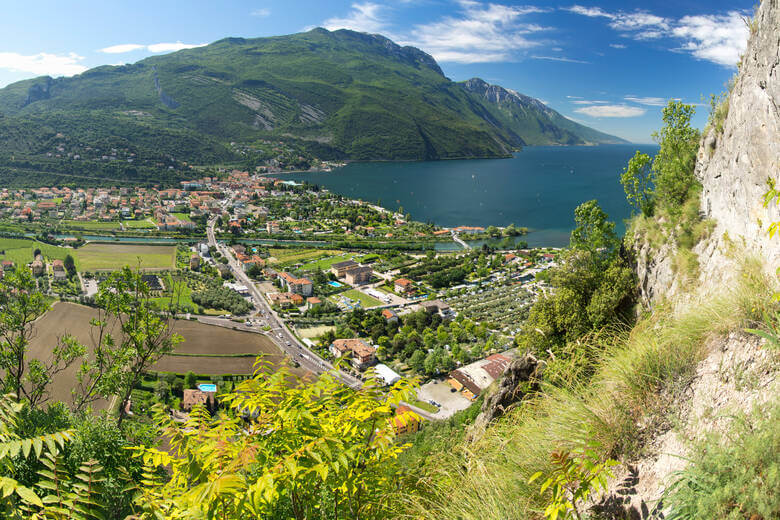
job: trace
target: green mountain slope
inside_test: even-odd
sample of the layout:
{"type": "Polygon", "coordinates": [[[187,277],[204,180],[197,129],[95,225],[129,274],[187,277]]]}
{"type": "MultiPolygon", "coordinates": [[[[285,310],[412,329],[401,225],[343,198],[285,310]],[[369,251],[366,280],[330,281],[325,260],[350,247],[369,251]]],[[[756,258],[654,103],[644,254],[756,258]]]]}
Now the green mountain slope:
{"type": "Polygon", "coordinates": [[[494,125],[512,132],[527,146],[560,144],[575,145],[598,144],[624,144],[629,142],[618,137],[603,133],[568,119],[536,99],[496,85],[490,85],[478,77],[461,83],[462,87],[488,111],[482,116],[494,125]]]}
{"type": "Polygon", "coordinates": [[[38,78],[15,83],[0,90],[0,154],[40,154],[51,150],[52,138],[59,133],[78,141],[105,146],[129,146],[141,157],[157,155],[202,164],[240,160],[240,155],[227,143],[251,143],[261,139],[293,140],[321,158],[376,159],[431,159],[503,156],[525,144],[578,144],[621,141],[568,120],[533,99],[513,94],[514,103],[495,103],[478,92],[476,79],[461,85],[446,78],[433,58],[414,47],[402,47],[381,36],[338,30],[315,29],[306,33],[259,39],[228,38],[203,47],[148,58],[131,65],[99,67],[70,78],[38,78]]]}

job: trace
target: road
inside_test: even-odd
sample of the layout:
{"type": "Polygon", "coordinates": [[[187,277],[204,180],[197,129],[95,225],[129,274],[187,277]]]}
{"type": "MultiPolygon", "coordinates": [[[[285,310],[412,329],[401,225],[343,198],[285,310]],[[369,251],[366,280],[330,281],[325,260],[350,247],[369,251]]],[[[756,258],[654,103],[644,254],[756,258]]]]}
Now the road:
{"type": "MultiPolygon", "coordinates": [[[[217,218],[215,217],[209,220],[207,227],[207,237],[209,246],[214,246],[228,261],[228,265],[237,281],[247,287],[255,309],[255,316],[265,322],[270,328],[269,335],[291,359],[299,363],[301,367],[314,373],[319,374],[333,369],[333,365],[321,358],[298,339],[285,325],[274,310],[270,307],[254,283],[246,274],[226,246],[217,242],[214,229],[217,218]]],[[[338,379],[348,386],[355,388],[362,386],[362,382],[352,375],[339,371],[337,375],[338,379]]],[[[218,318],[201,318],[200,321],[209,322],[213,324],[222,324],[226,320],[218,318]]],[[[244,325],[237,327],[241,330],[255,330],[244,325]]],[[[230,321],[230,326],[235,327],[237,323],[230,321]]]]}

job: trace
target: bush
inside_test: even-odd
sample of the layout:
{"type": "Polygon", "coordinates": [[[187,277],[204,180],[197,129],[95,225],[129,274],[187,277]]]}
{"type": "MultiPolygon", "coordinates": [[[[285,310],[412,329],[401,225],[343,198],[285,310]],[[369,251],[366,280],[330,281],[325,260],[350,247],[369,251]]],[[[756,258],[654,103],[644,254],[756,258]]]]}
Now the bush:
{"type": "Polygon", "coordinates": [[[695,453],[689,466],[677,475],[677,480],[669,487],[664,503],[673,512],[666,518],[677,520],[711,519],[780,518],[780,458],[780,404],[776,400],[767,414],[765,410],[757,409],[749,416],[735,417],[728,434],[713,434],[695,447],[695,453]]]}

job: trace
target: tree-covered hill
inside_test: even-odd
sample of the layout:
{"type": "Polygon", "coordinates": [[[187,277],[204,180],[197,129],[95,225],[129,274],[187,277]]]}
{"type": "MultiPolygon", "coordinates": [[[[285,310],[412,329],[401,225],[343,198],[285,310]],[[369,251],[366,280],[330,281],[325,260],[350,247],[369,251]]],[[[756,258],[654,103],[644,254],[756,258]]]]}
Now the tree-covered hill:
{"type": "Polygon", "coordinates": [[[100,66],[68,79],[44,77],[18,82],[0,90],[0,153],[37,155],[50,152],[51,139],[58,134],[96,146],[115,139],[148,154],[162,153],[176,160],[206,164],[237,159],[236,150],[227,143],[252,143],[259,139],[294,140],[322,159],[431,159],[503,156],[525,144],[585,144],[621,141],[572,122],[533,99],[475,80],[460,84],[445,77],[433,57],[413,47],[401,47],[384,37],[344,30],[315,29],[305,33],[258,39],[227,38],[206,46],[153,57],[126,66],[100,66]],[[512,102],[499,104],[479,91],[482,85],[508,94],[512,102]]]}

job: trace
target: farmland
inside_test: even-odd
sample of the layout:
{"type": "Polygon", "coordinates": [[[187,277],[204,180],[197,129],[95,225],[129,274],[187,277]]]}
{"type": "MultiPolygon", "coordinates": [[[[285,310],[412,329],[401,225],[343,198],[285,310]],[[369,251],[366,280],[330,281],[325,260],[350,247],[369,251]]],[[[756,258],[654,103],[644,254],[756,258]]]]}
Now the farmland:
{"type": "MultiPolygon", "coordinates": [[[[176,355],[164,356],[152,370],[184,373],[191,371],[201,374],[223,375],[228,374],[252,374],[255,359],[254,355],[262,355],[276,367],[286,359],[269,337],[257,333],[243,332],[193,321],[178,320],[174,323],[173,330],[185,340],[176,346],[176,355]],[[241,354],[253,354],[248,357],[241,354]]],[[[37,322],[37,332],[30,345],[29,354],[36,359],[47,359],[60,337],[65,334],[73,335],[88,347],[92,346],[90,319],[95,316],[95,310],[89,307],[68,303],[58,303],[37,322]]],[[[72,366],[67,370],[58,374],[51,386],[51,396],[55,399],[69,401],[71,388],[75,385],[76,366],[72,366]]],[[[304,374],[299,370],[293,369],[293,373],[304,374]]],[[[104,408],[108,403],[102,402],[99,407],[104,408]]]]}
{"type": "Polygon", "coordinates": [[[4,251],[0,256],[0,260],[8,260],[12,261],[18,266],[30,263],[33,259],[33,253],[35,249],[40,249],[43,255],[48,260],[59,259],[63,260],[69,253],[73,256],[78,267],[78,259],[75,250],[26,239],[0,238],[0,251],[4,251]]]}
{"type": "Polygon", "coordinates": [[[303,263],[309,262],[340,254],[340,251],[315,249],[277,248],[271,248],[269,251],[271,257],[278,263],[284,264],[303,263]]]}
{"type": "Polygon", "coordinates": [[[81,270],[89,271],[102,270],[115,270],[127,265],[134,267],[138,265],[139,259],[141,269],[172,269],[175,265],[175,246],[119,244],[106,244],[90,243],[78,249],[76,254],[81,270]]]}

